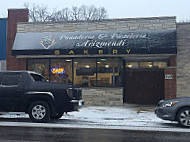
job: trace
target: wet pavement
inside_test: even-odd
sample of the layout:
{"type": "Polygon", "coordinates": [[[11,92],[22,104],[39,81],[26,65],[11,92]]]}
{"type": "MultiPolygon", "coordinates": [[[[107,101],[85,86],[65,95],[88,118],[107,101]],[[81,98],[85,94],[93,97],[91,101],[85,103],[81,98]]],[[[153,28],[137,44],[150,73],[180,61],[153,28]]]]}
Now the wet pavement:
{"type": "Polygon", "coordinates": [[[0,141],[3,142],[57,142],[127,142],[143,142],[141,141],[148,142],[161,142],[165,141],[170,142],[177,142],[181,141],[185,142],[189,142],[189,133],[164,132],[154,131],[145,131],[127,130],[105,129],[101,129],[71,128],[53,128],[31,127],[13,127],[3,126],[5,127],[0,127],[0,141]]]}

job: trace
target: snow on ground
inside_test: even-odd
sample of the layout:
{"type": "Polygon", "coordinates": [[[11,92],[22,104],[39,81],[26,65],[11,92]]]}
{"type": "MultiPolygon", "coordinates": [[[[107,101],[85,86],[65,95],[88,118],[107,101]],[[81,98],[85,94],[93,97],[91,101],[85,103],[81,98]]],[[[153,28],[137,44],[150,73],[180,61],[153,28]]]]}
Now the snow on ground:
{"type": "Polygon", "coordinates": [[[63,116],[62,119],[66,119],[73,120],[73,119],[78,120],[83,120],[91,122],[95,124],[113,126],[139,126],[157,126],[163,123],[164,123],[164,121],[156,117],[155,113],[154,115],[154,110],[153,108],[141,107],[133,107],[129,106],[115,107],[110,107],[93,106],[89,107],[84,107],[78,112],[70,112],[70,113],[63,116]]]}
{"type": "Polygon", "coordinates": [[[89,122],[90,123],[85,123],[89,126],[86,128],[92,128],[96,126],[99,126],[99,128],[118,129],[138,130],[159,131],[186,132],[190,132],[190,129],[180,128],[177,124],[177,122],[174,122],[163,120],[157,117],[154,112],[155,107],[154,106],[148,107],[150,106],[125,105],[127,106],[113,107],[97,106],[85,107],[84,107],[77,112],[70,112],[69,114],[65,114],[61,119],[72,120],[77,120],[89,122]]]}
{"type": "Polygon", "coordinates": [[[74,112],[70,112],[66,114],[59,120],[52,121],[49,123],[34,123],[29,119],[28,115],[24,114],[16,115],[16,113],[12,113],[0,115],[0,126],[7,126],[40,127],[50,127],[55,128],[53,127],[59,128],[57,127],[65,128],[63,127],[78,128],[90,128],[123,129],[143,130],[160,131],[169,131],[186,132],[190,132],[190,129],[179,128],[176,122],[167,121],[159,119],[154,113],[154,106],[152,107],[132,105],[127,105],[125,106],[112,107],[100,106],[85,106],[78,111],[74,112]]]}

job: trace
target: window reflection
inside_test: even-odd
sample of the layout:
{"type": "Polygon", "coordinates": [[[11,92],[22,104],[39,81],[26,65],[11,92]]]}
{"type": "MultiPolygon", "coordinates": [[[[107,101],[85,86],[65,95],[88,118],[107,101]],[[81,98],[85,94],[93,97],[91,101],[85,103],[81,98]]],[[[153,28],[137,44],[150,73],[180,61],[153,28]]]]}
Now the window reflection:
{"type": "Polygon", "coordinates": [[[28,62],[28,70],[36,72],[44,76],[46,80],[49,80],[49,60],[47,59],[29,59],[28,62]]]}

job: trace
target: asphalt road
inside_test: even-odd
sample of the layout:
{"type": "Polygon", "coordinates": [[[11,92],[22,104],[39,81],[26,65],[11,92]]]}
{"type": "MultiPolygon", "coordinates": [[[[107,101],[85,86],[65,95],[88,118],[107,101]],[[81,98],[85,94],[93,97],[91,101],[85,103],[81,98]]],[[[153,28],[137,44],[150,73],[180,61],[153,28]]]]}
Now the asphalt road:
{"type": "Polygon", "coordinates": [[[17,127],[5,126],[1,126],[0,129],[0,141],[3,142],[57,142],[143,142],[165,142],[163,141],[172,142],[189,142],[189,133],[168,132],[150,131],[145,131],[129,130],[107,129],[90,129],[82,128],[84,129],[76,128],[53,128],[31,127],[17,127]]]}

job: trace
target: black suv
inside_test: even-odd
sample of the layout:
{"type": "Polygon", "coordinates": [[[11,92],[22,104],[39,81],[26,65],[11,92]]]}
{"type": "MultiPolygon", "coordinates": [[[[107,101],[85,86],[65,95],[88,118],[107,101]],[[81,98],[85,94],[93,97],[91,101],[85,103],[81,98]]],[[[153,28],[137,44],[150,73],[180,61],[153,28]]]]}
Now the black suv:
{"type": "Polygon", "coordinates": [[[0,72],[0,112],[24,112],[28,114],[32,121],[37,122],[46,122],[51,119],[57,119],[61,118],[64,112],[68,112],[78,110],[83,104],[82,96],[82,92],[81,88],[66,84],[60,83],[51,83],[46,81],[43,76],[37,73],[28,71],[7,71],[5,72],[0,72]]]}

